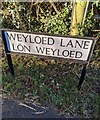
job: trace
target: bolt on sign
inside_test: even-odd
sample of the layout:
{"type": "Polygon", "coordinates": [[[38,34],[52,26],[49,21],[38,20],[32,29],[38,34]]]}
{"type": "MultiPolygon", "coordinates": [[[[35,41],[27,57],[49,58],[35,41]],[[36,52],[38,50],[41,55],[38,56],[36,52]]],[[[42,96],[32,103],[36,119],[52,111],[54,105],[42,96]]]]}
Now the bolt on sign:
{"type": "Polygon", "coordinates": [[[7,54],[10,53],[32,54],[37,56],[41,56],[58,58],[62,58],[66,60],[69,60],[75,62],[88,63],[92,54],[93,48],[94,48],[95,40],[94,38],[78,37],[67,36],[61,35],[55,35],[39,33],[34,33],[10,30],[1,30],[6,52],[7,54]]]}

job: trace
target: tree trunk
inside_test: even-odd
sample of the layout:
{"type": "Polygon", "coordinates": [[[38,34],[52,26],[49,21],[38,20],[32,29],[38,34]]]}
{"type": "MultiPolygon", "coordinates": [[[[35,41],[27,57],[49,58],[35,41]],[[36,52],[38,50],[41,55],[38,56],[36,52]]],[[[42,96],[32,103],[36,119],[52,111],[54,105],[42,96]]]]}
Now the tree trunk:
{"type": "Polygon", "coordinates": [[[73,6],[72,19],[71,27],[70,34],[71,35],[78,35],[79,33],[79,27],[82,23],[84,16],[85,9],[86,5],[86,2],[82,2],[81,0],[76,0],[76,1],[73,6]]]}

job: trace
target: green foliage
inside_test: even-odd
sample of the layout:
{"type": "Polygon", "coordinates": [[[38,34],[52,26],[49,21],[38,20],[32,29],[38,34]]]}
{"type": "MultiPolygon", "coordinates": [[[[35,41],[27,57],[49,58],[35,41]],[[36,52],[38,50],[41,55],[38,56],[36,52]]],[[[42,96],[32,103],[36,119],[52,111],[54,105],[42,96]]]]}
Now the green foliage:
{"type": "MultiPolygon", "coordinates": [[[[3,19],[2,26],[5,28],[17,29],[29,31],[40,32],[46,32],[60,34],[68,34],[70,26],[71,20],[71,10],[72,8],[70,3],[66,4],[64,3],[61,5],[62,8],[62,5],[64,6],[59,13],[56,13],[52,8],[50,11],[50,3],[44,3],[39,4],[35,5],[31,3],[10,3],[6,2],[1,4],[3,4],[2,6],[3,14],[3,19]],[[44,8],[45,4],[49,8],[44,8]]],[[[58,6],[59,10],[60,8],[59,9],[60,5],[58,5],[58,6]]]]}
{"type": "Polygon", "coordinates": [[[43,23],[45,23],[41,26],[40,30],[44,30],[43,31],[55,34],[66,34],[64,35],[69,34],[71,21],[71,9],[72,9],[70,4],[68,4],[68,5],[64,7],[60,13],[53,16],[47,16],[46,18],[42,17],[43,18],[39,20],[43,23]]]}

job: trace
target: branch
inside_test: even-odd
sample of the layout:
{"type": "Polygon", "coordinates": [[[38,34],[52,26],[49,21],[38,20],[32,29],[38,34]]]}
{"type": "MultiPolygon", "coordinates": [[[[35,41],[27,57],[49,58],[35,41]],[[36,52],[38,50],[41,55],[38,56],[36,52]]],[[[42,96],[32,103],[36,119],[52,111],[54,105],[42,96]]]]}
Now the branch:
{"type": "Polygon", "coordinates": [[[52,0],[49,0],[54,9],[57,14],[59,14],[59,12],[54,4],[52,0]]]}
{"type": "Polygon", "coordinates": [[[89,1],[91,0],[87,0],[87,2],[84,14],[82,25],[84,24],[87,12],[89,4],[89,1]]]}

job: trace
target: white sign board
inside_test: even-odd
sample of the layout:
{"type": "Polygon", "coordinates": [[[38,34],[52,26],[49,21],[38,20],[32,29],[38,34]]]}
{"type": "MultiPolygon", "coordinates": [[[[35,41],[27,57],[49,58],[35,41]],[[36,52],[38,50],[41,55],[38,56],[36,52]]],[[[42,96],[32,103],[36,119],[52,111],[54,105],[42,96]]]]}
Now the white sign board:
{"type": "Polygon", "coordinates": [[[61,36],[45,34],[35,33],[27,33],[16,31],[18,32],[11,31],[7,30],[9,31],[4,31],[4,33],[8,49],[8,51],[16,53],[24,53],[38,55],[51,57],[62,58],[73,60],[88,61],[91,51],[93,44],[93,39],[79,38],[70,37],[66,36],[61,36]]]}

